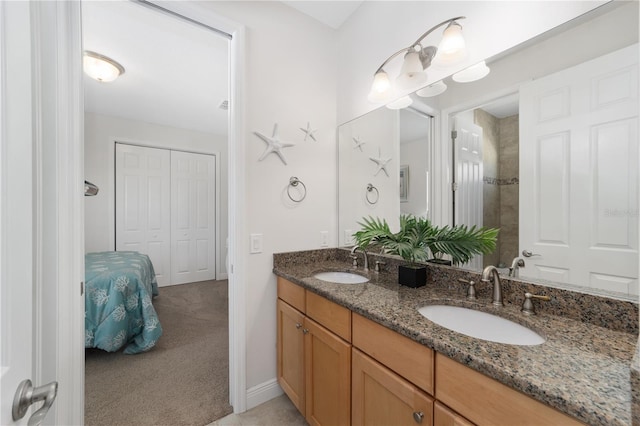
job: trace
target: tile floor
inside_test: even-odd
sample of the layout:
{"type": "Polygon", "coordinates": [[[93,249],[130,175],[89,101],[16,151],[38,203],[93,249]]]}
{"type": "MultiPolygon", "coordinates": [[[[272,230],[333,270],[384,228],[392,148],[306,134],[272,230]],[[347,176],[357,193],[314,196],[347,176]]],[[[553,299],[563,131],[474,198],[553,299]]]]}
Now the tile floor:
{"type": "Polygon", "coordinates": [[[241,414],[232,414],[213,422],[209,426],[309,426],[304,418],[293,405],[286,395],[282,395],[241,414]]]}

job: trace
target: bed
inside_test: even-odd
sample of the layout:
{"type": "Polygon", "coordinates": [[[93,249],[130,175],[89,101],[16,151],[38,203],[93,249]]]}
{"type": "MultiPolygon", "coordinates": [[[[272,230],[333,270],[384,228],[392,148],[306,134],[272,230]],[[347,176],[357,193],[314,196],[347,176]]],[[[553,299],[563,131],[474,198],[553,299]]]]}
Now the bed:
{"type": "Polygon", "coordinates": [[[131,251],[118,251],[116,252],[106,252],[86,253],[85,259],[85,348],[97,348],[110,352],[119,351],[123,346],[125,354],[134,354],[147,351],[154,346],[162,334],[162,329],[151,299],[158,294],[158,288],[152,263],[147,255],[131,251]]]}

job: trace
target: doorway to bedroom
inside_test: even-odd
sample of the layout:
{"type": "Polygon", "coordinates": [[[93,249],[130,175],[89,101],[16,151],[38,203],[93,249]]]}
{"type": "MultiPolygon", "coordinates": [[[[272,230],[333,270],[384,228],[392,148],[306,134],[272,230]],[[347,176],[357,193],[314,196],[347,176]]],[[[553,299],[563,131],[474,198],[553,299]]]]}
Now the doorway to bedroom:
{"type": "MultiPolygon", "coordinates": [[[[85,424],[206,424],[231,412],[229,401],[229,345],[228,286],[226,264],[227,230],[228,159],[229,37],[160,12],[139,2],[82,2],[83,49],[114,60],[122,67],[121,75],[112,82],[98,81],[84,75],[85,109],[85,179],[98,187],[98,195],[85,198],[85,251],[89,253],[134,250],[148,257],[158,270],[158,295],[150,301],[163,333],[149,350],[133,355],[122,353],[127,343],[136,340],[136,335],[112,337],[125,341],[119,348],[87,347],[85,355],[85,424]],[[136,182],[149,190],[136,196],[134,189],[120,204],[137,202],[148,206],[137,218],[154,221],[161,217],[173,231],[173,211],[185,218],[205,219],[211,226],[206,246],[200,237],[189,238],[189,244],[199,250],[177,253],[174,257],[192,269],[208,269],[206,274],[192,273],[177,279],[171,271],[180,269],[170,259],[168,263],[153,250],[153,229],[140,229],[148,244],[128,247],[118,244],[118,232],[123,225],[118,219],[118,196],[124,194],[117,177],[117,143],[169,153],[171,169],[171,153],[211,157],[216,175],[207,191],[192,178],[194,192],[177,184],[164,187],[152,176],[138,176],[136,182]],[[150,196],[170,202],[168,213],[149,208],[150,196]],[[203,210],[198,191],[215,206],[203,210]]],[[[128,316],[134,310],[132,298],[123,300],[122,320],[138,326],[149,327],[144,317],[128,316]]],[[[110,330],[86,330],[87,337],[101,333],[109,338],[110,330]]],[[[131,208],[122,213],[132,219],[131,208]]],[[[105,296],[115,299],[116,291],[105,296]]],[[[170,246],[169,259],[176,247],[170,246]]]]}

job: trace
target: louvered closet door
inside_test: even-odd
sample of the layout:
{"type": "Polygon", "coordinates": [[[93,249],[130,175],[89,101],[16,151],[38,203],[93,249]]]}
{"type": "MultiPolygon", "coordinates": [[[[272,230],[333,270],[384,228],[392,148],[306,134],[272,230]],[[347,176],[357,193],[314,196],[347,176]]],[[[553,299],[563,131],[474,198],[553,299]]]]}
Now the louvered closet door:
{"type": "Polygon", "coordinates": [[[148,255],[152,261],[159,286],[170,285],[171,252],[170,237],[171,233],[170,210],[170,151],[166,150],[120,144],[116,144],[116,251],[137,251],[148,255]]]}
{"type": "Polygon", "coordinates": [[[171,188],[172,193],[171,214],[172,246],[171,250],[172,268],[172,284],[178,284],[215,279],[215,165],[214,156],[201,154],[171,151],[171,188]]]}

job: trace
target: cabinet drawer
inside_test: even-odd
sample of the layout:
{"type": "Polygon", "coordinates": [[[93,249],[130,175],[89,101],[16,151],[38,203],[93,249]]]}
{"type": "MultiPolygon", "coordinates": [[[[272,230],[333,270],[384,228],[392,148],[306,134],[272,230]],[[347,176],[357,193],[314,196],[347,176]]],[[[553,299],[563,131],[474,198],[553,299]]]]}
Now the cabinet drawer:
{"type": "Polygon", "coordinates": [[[402,335],[357,314],[353,312],[353,345],[433,396],[434,389],[434,351],[402,335]]]}
{"type": "Polygon", "coordinates": [[[434,426],[476,426],[438,401],[436,401],[434,405],[434,426]]]}
{"type": "Polygon", "coordinates": [[[345,340],[351,343],[351,314],[350,310],[307,290],[306,295],[306,314],[308,316],[345,340]]]}
{"type": "Polygon", "coordinates": [[[289,281],[283,278],[279,277],[277,279],[277,287],[278,297],[301,312],[305,314],[305,290],[304,288],[289,281]]]}
{"type": "Polygon", "coordinates": [[[511,425],[515,424],[525,426],[561,425],[565,426],[582,425],[579,421],[546,405],[495,380],[440,354],[436,354],[436,399],[441,401],[476,424],[511,425]]]}

